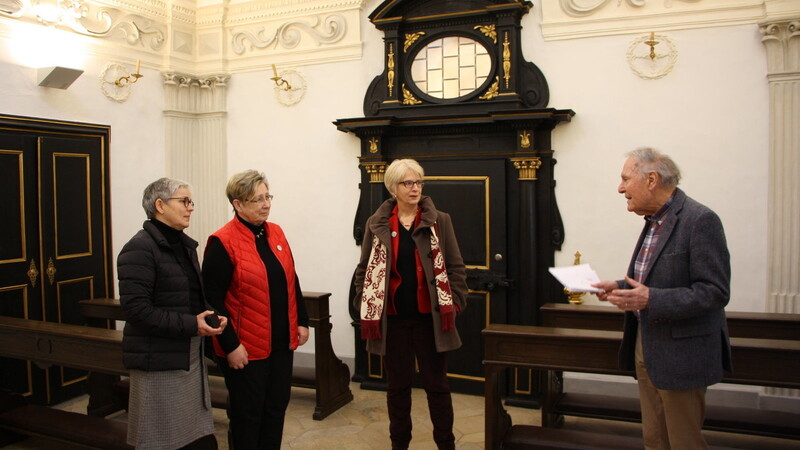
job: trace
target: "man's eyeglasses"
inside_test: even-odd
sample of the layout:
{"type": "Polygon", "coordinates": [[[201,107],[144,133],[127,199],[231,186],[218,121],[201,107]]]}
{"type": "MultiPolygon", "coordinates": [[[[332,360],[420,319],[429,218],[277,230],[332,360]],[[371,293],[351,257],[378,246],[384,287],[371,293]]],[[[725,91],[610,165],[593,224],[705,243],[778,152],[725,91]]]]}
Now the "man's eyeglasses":
{"type": "Polygon", "coordinates": [[[272,201],[274,197],[274,195],[264,195],[266,196],[261,196],[253,199],[247,200],[249,202],[255,204],[265,204],[272,201]]]}
{"type": "Polygon", "coordinates": [[[195,205],[194,201],[191,198],[187,197],[169,197],[168,200],[178,200],[182,202],[186,208],[189,208],[190,206],[194,207],[195,205]]]}
{"type": "Polygon", "coordinates": [[[410,189],[415,185],[421,188],[425,185],[423,180],[413,180],[415,181],[409,180],[408,180],[398,183],[405,186],[406,188],[410,189]]]}

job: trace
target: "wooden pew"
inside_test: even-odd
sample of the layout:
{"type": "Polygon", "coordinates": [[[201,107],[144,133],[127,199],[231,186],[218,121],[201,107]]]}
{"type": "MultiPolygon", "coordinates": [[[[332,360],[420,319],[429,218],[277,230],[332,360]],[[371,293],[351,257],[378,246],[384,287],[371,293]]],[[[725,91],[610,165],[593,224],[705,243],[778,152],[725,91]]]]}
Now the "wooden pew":
{"type": "MultiPolygon", "coordinates": [[[[617,368],[617,353],[622,337],[621,331],[590,330],[498,324],[490,324],[483,332],[485,351],[484,355],[485,393],[485,445],[487,449],[500,448],[502,443],[524,441],[525,427],[512,426],[510,417],[502,406],[497,375],[505,368],[514,367],[543,370],[550,374],[556,371],[568,371],[633,376],[630,372],[622,371],[617,368]]],[[[722,382],[793,388],[800,388],[800,341],[765,339],[731,338],[733,363],[737,370],[735,374],[725,378],[722,382]]],[[[560,386],[543,386],[542,423],[545,428],[559,425],[556,407],[561,395],[560,386]]],[[[546,383],[559,383],[555,376],[544,377],[546,383]]]]}
{"type": "MultiPolygon", "coordinates": [[[[597,305],[583,305],[556,303],[547,303],[540,308],[541,326],[552,327],[605,330],[612,331],[619,331],[623,329],[623,319],[624,313],[616,307],[597,305]]],[[[800,340],[800,314],[757,313],[747,312],[726,312],[729,333],[731,337],[767,339],[800,340]]]]}
{"type": "MultiPolygon", "coordinates": [[[[353,397],[349,384],[350,380],[349,368],[334,353],[330,336],[331,328],[329,303],[330,293],[312,292],[304,291],[303,296],[309,317],[309,326],[314,329],[315,365],[312,373],[296,373],[293,382],[294,386],[316,389],[316,406],[313,415],[313,420],[321,420],[351,401],[353,397]]],[[[117,320],[124,321],[125,317],[118,299],[101,298],[80,301],[79,306],[82,314],[94,321],[93,324],[105,327],[108,320],[117,320]]],[[[114,397],[108,389],[97,388],[97,395],[103,398],[105,402],[114,397]]],[[[93,406],[98,410],[106,410],[99,402],[93,406]]],[[[220,375],[219,369],[209,371],[213,374],[220,375]]]]}
{"type": "MultiPolygon", "coordinates": [[[[563,382],[561,372],[553,372],[549,375],[557,379],[542,382],[556,392],[550,394],[558,399],[546,415],[549,423],[557,425],[567,415],[638,422],[641,418],[638,399],[606,395],[562,393],[563,382]]],[[[707,406],[705,428],[718,431],[739,432],[789,438],[800,439],[800,427],[795,426],[798,418],[780,412],[740,407],[723,407],[711,405],[707,406]]],[[[800,314],[753,313],[743,312],[726,312],[729,331],[731,338],[746,338],[800,341],[800,314]]],[[[540,309],[543,326],[585,329],[621,330],[624,313],[615,307],[596,305],[546,304],[540,309]]],[[[753,363],[763,367],[774,367],[776,371],[783,370],[775,364],[771,353],[764,353],[759,360],[756,353],[751,355],[753,363]]],[[[738,382],[737,378],[750,368],[734,361],[734,374],[727,377],[725,382],[738,382]]]]}
{"type": "MultiPolygon", "coordinates": [[[[42,366],[54,364],[117,375],[127,374],[121,359],[121,344],[122,334],[118,331],[36,321],[0,316],[0,356],[31,360],[42,366]]],[[[126,444],[127,427],[125,423],[36,405],[28,405],[21,396],[3,392],[0,396],[0,428],[16,433],[46,437],[57,441],[79,445],[87,448],[106,449],[133,449],[126,444]]]]}

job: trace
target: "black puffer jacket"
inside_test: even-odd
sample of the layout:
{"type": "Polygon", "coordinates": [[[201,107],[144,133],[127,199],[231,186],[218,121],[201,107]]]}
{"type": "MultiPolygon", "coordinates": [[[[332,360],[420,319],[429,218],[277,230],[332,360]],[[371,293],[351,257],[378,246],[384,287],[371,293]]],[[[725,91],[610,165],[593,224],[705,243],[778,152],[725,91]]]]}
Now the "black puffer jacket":
{"type": "MultiPolygon", "coordinates": [[[[198,334],[196,316],[191,312],[189,282],[170,244],[154,224],[145,221],[142,229],[123,248],[118,257],[117,264],[121,306],[127,318],[123,333],[123,363],[126,368],[149,371],[189,369],[190,338],[198,334]]],[[[196,271],[200,274],[200,268],[196,253],[197,242],[182,233],[183,244],[189,254],[196,271]]]]}

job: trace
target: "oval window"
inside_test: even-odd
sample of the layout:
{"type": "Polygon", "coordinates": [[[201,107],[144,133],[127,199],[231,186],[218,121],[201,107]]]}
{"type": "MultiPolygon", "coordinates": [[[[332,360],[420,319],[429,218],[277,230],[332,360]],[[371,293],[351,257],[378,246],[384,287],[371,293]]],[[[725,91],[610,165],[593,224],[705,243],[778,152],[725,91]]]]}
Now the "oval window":
{"type": "Polygon", "coordinates": [[[419,90],[433,97],[443,99],[451,99],[461,97],[472,93],[485,82],[491,71],[491,58],[486,48],[480,43],[470,38],[455,36],[451,36],[432,41],[418,52],[412,64],[411,69],[412,80],[419,90]]]}

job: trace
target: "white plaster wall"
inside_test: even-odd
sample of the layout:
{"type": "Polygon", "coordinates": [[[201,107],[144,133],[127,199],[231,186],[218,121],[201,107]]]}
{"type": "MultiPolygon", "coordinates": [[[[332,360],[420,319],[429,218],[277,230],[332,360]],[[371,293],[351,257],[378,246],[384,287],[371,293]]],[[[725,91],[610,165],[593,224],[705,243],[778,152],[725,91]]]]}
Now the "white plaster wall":
{"type": "MultiPolygon", "coordinates": [[[[718,212],[725,227],[732,263],[732,290],[729,311],[765,311],[767,206],[766,197],[768,166],[768,94],[766,56],[757,25],[748,25],[665,32],[675,43],[679,55],[673,72],[661,79],[645,81],[631,71],[626,60],[626,51],[636,35],[543,42],[539,27],[541,11],[535,10],[523,20],[524,55],[540,67],[549,81],[552,107],[573,109],[577,114],[571,123],[559,125],[554,134],[556,193],[566,229],[566,240],[555,264],[572,265],[574,252],[581,251],[582,261],[590,263],[603,279],[622,279],[644,221],[626,210],[625,199],[616,192],[625,152],[648,145],[670,154],[682,170],[683,178],[680,186],[687,194],[718,212]]],[[[599,303],[594,296],[586,296],[586,303],[599,303]]]]}

